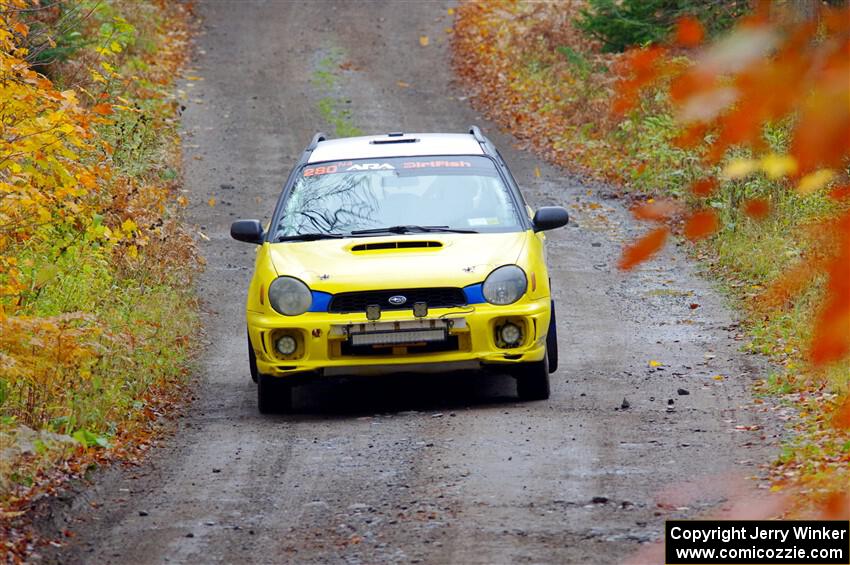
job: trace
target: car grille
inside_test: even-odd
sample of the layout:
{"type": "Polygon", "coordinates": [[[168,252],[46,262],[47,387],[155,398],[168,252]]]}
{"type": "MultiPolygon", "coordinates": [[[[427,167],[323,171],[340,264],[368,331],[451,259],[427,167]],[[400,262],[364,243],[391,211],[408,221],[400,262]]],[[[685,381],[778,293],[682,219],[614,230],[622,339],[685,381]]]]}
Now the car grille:
{"type": "Polygon", "coordinates": [[[415,302],[425,302],[429,309],[462,306],[467,304],[466,296],[462,288],[444,287],[440,288],[424,288],[347,292],[334,295],[329,304],[328,311],[334,313],[365,312],[367,305],[379,305],[382,310],[395,310],[412,309],[415,302]],[[402,304],[394,304],[390,301],[390,297],[403,296],[407,300],[402,304]]]}

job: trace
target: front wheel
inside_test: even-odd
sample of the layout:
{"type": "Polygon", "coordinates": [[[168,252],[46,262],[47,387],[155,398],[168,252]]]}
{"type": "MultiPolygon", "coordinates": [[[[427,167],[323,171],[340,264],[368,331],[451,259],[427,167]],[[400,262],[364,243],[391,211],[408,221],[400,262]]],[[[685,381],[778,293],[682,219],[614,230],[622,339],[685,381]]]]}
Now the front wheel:
{"type": "Polygon", "coordinates": [[[517,385],[517,393],[520,400],[544,400],[550,398],[549,362],[547,353],[541,361],[526,363],[519,369],[516,375],[517,385]]]}
{"type": "Polygon", "coordinates": [[[258,409],[261,414],[275,414],[289,412],[292,406],[292,386],[282,378],[265,375],[260,373],[258,374],[257,387],[258,409]]]}

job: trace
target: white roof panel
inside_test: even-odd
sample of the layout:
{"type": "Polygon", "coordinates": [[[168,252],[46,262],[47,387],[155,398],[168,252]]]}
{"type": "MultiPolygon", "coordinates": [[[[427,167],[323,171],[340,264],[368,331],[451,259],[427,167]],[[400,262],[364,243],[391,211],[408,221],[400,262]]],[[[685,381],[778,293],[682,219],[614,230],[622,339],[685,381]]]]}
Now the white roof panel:
{"type": "Polygon", "coordinates": [[[484,154],[480,145],[471,134],[441,133],[406,133],[401,136],[380,135],[333,139],[319,142],[309,158],[308,163],[349,159],[366,159],[370,158],[441,155],[480,155],[484,154]],[[373,143],[377,141],[391,141],[416,140],[411,142],[383,143],[373,143]]]}

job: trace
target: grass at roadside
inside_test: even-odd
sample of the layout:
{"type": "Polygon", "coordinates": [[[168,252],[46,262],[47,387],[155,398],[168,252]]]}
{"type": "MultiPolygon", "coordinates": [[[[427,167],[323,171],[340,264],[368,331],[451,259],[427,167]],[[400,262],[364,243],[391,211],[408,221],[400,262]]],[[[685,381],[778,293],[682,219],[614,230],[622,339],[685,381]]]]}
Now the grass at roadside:
{"type": "MultiPolygon", "coordinates": [[[[705,168],[697,151],[677,148],[672,141],[680,134],[666,99],[660,92],[642,97],[638,108],[620,119],[612,114],[614,72],[623,62],[623,55],[601,53],[601,46],[577,31],[573,24],[580,3],[468,3],[458,8],[453,43],[455,68],[466,86],[473,91],[477,105],[526,144],[556,164],[619,184],[638,199],[663,196],[688,201],[693,198],[687,190],[695,180],[719,173],[705,168]]],[[[769,302],[755,300],[769,283],[790,270],[797,261],[818,252],[820,223],[835,214],[839,206],[820,192],[801,197],[780,181],[762,175],[722,183],[707,202],[723,219],[720,233],[691,250],[728,291],[737,309],[743,312],[750,339],[749,349],[770,356],[779,368],[758,390],[778,394],[795,406],[801,415],[796,434],[774,469],[777,483],[792,483],[816,494],[826,480],[847,484],[847,463],[850,459],[850,438],[828,425],[840,394],[846,394],[850,378],[850,363],[831,366],[825,379],[815,377],[804,360],[824,281],[818,280],[802,295],[793,299],[781,297],[769,302]],[[751,198],[765,198],[771,205],[771,215],[757,223],[740,211],[741,204],[751,198]]],[[[788,145],[788,124],[777,124],[764,132],[765,143],[779,153],[788,145]]],[[[742,151],[730,157],[747,157],[742,151]]]]}
{"type": "Polygon", "coordinates": [[[346,107],[347,101],[340,96],[342,71],[351,66],[350,63],[345,62],[345,52],[337,48],[327,49],[325,56],[321,58],[315,66],[312,76],[312,84],[322,93],[317,103],[317,110],[324,121],[333,128],[331,134],[337,137],[349,137],[363,135],[362,130],[353,124],[351,110],[346,107]]]}
{"type": "Polygon", "coordinates": [[[14,530],[14,520],[24,513],[33,495],[52,492],[57,480],[84,473],[91,465],[110,460],[132,461],[154,440],[159,418],[184,396],[198,320],[192,280],[200,265],[191,236],[179,224],[184,198],[179,196],[181,155],[177,130],[179,105],[172,90],[188,53],[190,14],[182,4],[166,2],[139,3],[132,0],[78,0],[30,12],[4,13],[5,24],[16,32],[3,51],[3,76],[29,100],[25,108],[0,110],[9,130],[54,120],[61,124],[63,136],[39,131],[28,146],[1,149],[0,184],[30,199],[0,199],[0,280],[0,546],[19,556],[28,553],[27,538],[14,530]],[[61,152],[54,161],[49,151],[57,146],[61,152]]]}

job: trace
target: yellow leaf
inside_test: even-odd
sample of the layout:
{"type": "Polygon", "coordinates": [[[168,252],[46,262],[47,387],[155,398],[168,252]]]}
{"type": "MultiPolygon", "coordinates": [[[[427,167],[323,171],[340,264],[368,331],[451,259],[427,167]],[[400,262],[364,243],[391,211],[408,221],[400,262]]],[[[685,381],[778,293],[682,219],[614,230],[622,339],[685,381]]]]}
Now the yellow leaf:
{"type": "Polygon", "coordinates": [[[35,275],[35,287],[38,288],[42,287],[43,285],[56,276],[59,271],[58,267],[54,265],[46,265],[38,270],[35,275]]]}
{"type": "Polygon", "coordinates": [[[410,84],[406,82],[402,81],[397,81],[397,86],[401,88],[409,88],[410,86],[410,84]]]}
{"type": "Polygon", "coordinates": [[[658,367],[662,365],[663,363],[660,362],[655,360],[650,360],[648,363],[650,367],[658,367]]]}
{"type": "Polygon", "coordinates": [[[178,204],[183,207],[189,206],[188,205],[188,199],[184,196],[180,195],[177,199],[178,204]]]}
{"type": "Polygon", "coordinates": [[[775,180],[791,174],[795,173],[797,169],[797,165],[796,161],[792,156],[786,155],[779,155],[771,153],[762,158],[760,164],[761,168],[769,178],[775,180]]]}
{"type": "Polygon", "coordinates": [[[541,172],[539,168],[540,167],[535,167],[534,172],[535,177],[541,177],[541,172]]]}
{"type": "Polygon", "coordinates": [[[208,200],[208,204],[210,207],[214,207],[216,204],[216,199],[213,197],[212,197],[208,200]]]}
{"type": "Polygon", "coordinates": [[[419,42],[422,47],[427,47],[429,44],[429,38],[427,35],[423,35],[419,37],[419,42]]]}
{"type": "Polygon", "coordinates": [[[131,219],[126,219],[121,225],[122,230],[128,233],[134,232],[138,227],[136,223],[131,219]]]}
{"type": "Polygon", "coordinates": [[[716,375],[712,377],[713,380],[718,381],[722,381],[726,378],[722,375],[716,375]]]}
{"type": "Polygon", "coordinates": [[[449,16],[454,15],[455,11],[453,7],[452,9],[451,7],[447,9],[447,13],[449,16]]]}
{"type": "Polygon", "coordinates": [[[138,256],[138,249],[136,245],[131,245],[127,247],[127,253],[131,258],[136,259],[138,256]]]}
{"type": "Polygon", "coordinates": [[[756,171],[759,167],[759,162],[751,159],[738,158],[730,161],[725,167],[722,173],[722,177],[727,180],[738,179],[744,178],[756,171]]]}
{"type": "Polygon", "coordinates": [[[832,169],[822,169],[812,173],[808,174],[801,179],[796,189],[799,194],[806,195],[811,193],[821,188],[834,178],[836,174],[832,169]]]}
{"type": "Polygon", "coordinates": [[[116,41],[112,41],[110,44],[110,50],[115,53],[118,53],[122,51],[122,48],[120,44],[116,41]]]}

